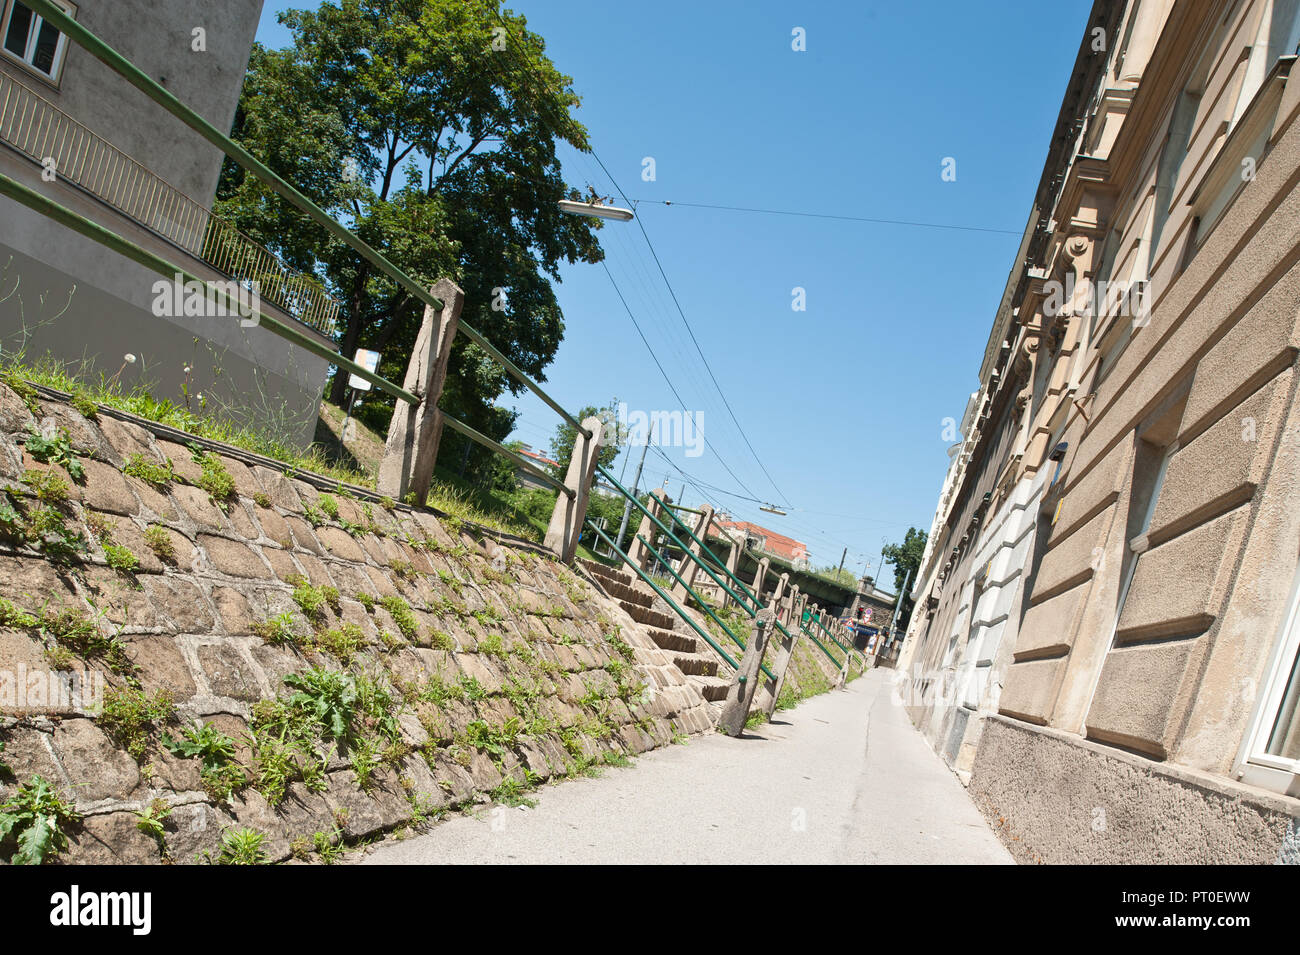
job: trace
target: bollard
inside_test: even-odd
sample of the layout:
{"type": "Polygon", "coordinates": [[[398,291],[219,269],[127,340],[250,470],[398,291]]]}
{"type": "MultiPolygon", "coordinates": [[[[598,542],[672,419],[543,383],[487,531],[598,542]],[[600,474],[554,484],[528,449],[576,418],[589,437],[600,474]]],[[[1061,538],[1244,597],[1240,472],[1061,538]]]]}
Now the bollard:
{"type": "Polygon", "coordinates": [[[762,659],[772,630],[774,612],[769,608],[764,608],[753,620],[750,639],[726,698],[718,724],[718,730],[736,738],[744,731],[761,672],[762,659]]]}
{"type": "Polygon", "coordinates": [[[563,563],[571,565],[576,555],[578,541],[586,515],[590,492],[603,438],[604,424],[600,417],[592,416],[581,421],[582,429],[591,433],[590,439],[579,430],[564,484],[573,495],[559,493],[544,541],[544,546],[557,554],[563,563]]]}
{"type": "Polygon", "coordinates": [[[447,366],[464,301],[464,292],[449,279],[443,278],[433,285],[430,292],[444,304],[440,312],[427,305],[403,384],[404,389],[420,397],[420,405],[413,406],[404,401],[397,402],[391,421],[377,480],[377,491],[396,500],[402,500],[413,493],[418,504],[425,503],[432,482],[442,428],[442,414],[437,407],[446,380],[447,366]]]}

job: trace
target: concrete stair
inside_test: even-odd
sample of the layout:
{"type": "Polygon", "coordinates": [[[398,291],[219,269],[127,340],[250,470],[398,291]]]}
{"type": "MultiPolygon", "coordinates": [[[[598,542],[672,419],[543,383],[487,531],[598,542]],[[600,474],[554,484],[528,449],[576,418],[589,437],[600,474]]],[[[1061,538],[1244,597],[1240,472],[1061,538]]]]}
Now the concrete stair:
{"type": "Polygon", "coordinates": [[[581,564],[643,629],[658,647],[671,656],[674,664],[702,696],[711,702],[724,701],[731,682],[731,674],[708,643],[693,633],[683,633],[673,629],[677,621],[675,615],[660,612],[653,607],[655,593],[628,570],[583,559],[581,564]]]}

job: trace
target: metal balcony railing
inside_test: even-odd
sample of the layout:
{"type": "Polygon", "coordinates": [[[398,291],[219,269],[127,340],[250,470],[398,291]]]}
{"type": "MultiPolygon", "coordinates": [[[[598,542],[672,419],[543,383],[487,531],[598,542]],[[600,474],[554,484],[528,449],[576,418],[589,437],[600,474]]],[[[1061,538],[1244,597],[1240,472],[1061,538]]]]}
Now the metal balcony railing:
{"type": "Polygon", "coordinates": [[[39,164],[53,167],[60,180],[72,183],[233,280],[254,282],[263,301],[277,305],[298,321],[328,336],[333,334],[340,307],[313,277],[286,266],[278,257],[80,123],[67,116],[58,107],[8,74],[0,71],[0,140],[39,164]]]}

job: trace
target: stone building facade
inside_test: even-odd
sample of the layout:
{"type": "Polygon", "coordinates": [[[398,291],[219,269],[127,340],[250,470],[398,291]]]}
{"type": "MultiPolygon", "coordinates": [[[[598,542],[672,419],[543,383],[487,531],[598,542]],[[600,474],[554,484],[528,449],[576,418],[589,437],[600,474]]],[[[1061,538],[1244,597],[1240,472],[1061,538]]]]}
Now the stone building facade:
{"type": "Polygon", "coordinates": [[[1284,0],[1097,0],[1090,13],[1029,220],[991,332],[914,591],[918,604],[899,663],[902,702],[1023,860],[1110,862],[1268,862],[1295,857],[1300,806],[1300,573],[1300,405],[1296,390],[1300,316],[1300,78],[1290,76],[1300,41],[1300,1],[1284,0]]]}

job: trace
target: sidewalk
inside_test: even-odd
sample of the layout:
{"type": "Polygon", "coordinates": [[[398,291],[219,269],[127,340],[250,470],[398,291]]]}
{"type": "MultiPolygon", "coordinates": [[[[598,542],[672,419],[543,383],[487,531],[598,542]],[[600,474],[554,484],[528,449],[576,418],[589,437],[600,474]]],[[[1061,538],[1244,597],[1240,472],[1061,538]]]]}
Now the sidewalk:
{"type": "Polygon", "coordinates": [[[1011,864],[1011,858],[988,827],[959,782],[910,725],[902,708],[891,704],[888,671],[873,670],[844,690],[817,697],[737,740],[716,734],[647,754],[628,769],[607,769],[602,777],[541,788],[536,809],[483,808],[477,815],[452,818],[421,837],[381,846],[363,859],[362,864],[506,863],[930,863],[1011,864]]]}

